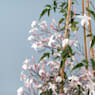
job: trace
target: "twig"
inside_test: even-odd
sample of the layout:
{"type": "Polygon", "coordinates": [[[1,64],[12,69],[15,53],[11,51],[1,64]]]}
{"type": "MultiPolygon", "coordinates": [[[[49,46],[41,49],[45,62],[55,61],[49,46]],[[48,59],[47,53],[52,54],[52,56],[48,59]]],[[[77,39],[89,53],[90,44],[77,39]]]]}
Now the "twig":
{"type": "MultiPolygon", "coordinates": [[[[86,32],[86,28],[85,23],[83,27],[84,35],[84,43],[85,53],[85,57],[87,61],[88,59],[87,49],[87,45],[86,32]]],[[[85,13],[85,7],[84,0],[82,0],[82,8],[83,16],[85,13]]]]}
{"type": "MultiPolygon", "coordinates": [[[[65,34],[64,38],[68,38],[68,27],[69,23],[70,13],[72,11],[70,11],[72,3],[72,0],[69,0],[68,3],[68,12],[66,20],[66,23],[65,34]]],[[[65,69],[64,65],[60,70],[60,74],[63,80],[64,80],[64,67],[65,69]]],[[[63,83],[60,88],[59,94],[60,92],[60,94],[63,93],[63,83]]]]}

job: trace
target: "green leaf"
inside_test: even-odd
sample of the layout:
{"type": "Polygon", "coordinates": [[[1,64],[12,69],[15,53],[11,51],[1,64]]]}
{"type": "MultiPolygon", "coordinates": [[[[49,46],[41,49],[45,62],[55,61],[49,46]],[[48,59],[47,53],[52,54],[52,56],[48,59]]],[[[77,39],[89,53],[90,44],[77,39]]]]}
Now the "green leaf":
{"type": "Polygon", "coordinates": [[[55,13],[57,8],[55,7],[53,7],[53,8],[53,9],[55,13]]]}
{"type": "Polygon", "coordinates": [[[48,16],[50,16],[50,9],[48,9],[48,16]]]}
{"type": "Polygon", "coordinates": [[[81,61],[85,63],[88,64],[88,60],[84,59],[84,60],[81,61]]]}
{"type": "Polygon", "coordinates": [[[56,0],[54,0],[54,6],[57,7],[57,3],[56,0]]]}
{"type": "Polygon", "coordinates": [[[59,6],[63,8],[66,3],[66,2],[63,3],[59,6]]]}
{"type": "Polygon", "coordinates": [[[72,6],[74,3],[75,2],[72,2],[72,6]]]}
{"type": "Polygon", "coordinates": [[[87,37],[91,37],[92,35],[93,34],[88,34],[87,37]]]}
{"type": "Polygon", "coordinates": [[[55,13],[57,8],[57,4],[56,0],[54,0],[53,5],[54,3],[54,5],[53,9],[55,13]]]}
{"type": "Polygon", "coordinates": [[[47,4],[47,5],[44,6],[50,8],[51,8],[51,5],[47,4]]]}
{"type": "Polygon", "coordinates": [[[77,29],[76,28],[75,26],[72,26],[71,29],[73,32],[77,29]]]}
{"type": "Polygon", "coordinates": [[[46,57],[48,57],[49,59],[50,53],[44,53],[42,57],[41,56],[40,61],[46,57]]]}
{"type": "Polygon", "coordinates": [[[65,58],[61,61],[60,68],[62,68],[63,67],[66,60],[66,58],[65,58]]]}
{"type": "Polygon", "coordinates": [[[48,11],[48,9],[44,9],[40,15],[40,20],[48,11]]]}
{"type": "Polygon", "coordinates": [[[82,63],[81,63],[77,64],[77,65],[73,67],[72,71],[79,68],[83,67],[85,65],[82,63]]]}
{"type": "Polygon", "coordinates": [[[57,60],[56,59],[60,58],[60,56],[57,56],[53,59],[57,60]]]}
{"type": "Polygon", "coordinates": [[[95,44],[95,36],[93,36],[92,43],[91,42],[91,46],[92,48],[95,44]]]}
{"type": "Polygon", "coordinates": [[[61,9],[60,12],[63,13],[67,11],[65,9],[61,9]]]}
{"type": "Polygon", "coordinates": [[[81,61],[86,64],[84,64],[84,65],[87,70],[89,65],[88,62],[89,64],[88,60],[85,59],[81,61]]]}
{"type": "Polygon", "coordinates": [[[59,20],[59,24],[61,24],[64,20],[64,18],[62,18],[59,20]]]}
{"type": "Polygon", "coordinates": [[[95,60],[91,59],[92,67],[94,71],[95,69],[95,60]]]}
{"type": "Polygon", "coordinates": [[[67,17],[67,13],[64,14],[65,18],[67,17]]]}
{"type": "Polygon", "coordinates": [[[71,16],[75,15],[74,14],[73,10],[72,12],[71,10],[71,16]]]}
{"type": "Polygon", "coordinates": [[[72,24],[75,24],[73,25],[80,23],[76,21],[73,21],[72,24]]]}
{"type": "Polygon", "coordinates": [[[95,12],[88,8],[86,8],[89,13],[93,16],[93,17],[95,21],[95,12]]]}

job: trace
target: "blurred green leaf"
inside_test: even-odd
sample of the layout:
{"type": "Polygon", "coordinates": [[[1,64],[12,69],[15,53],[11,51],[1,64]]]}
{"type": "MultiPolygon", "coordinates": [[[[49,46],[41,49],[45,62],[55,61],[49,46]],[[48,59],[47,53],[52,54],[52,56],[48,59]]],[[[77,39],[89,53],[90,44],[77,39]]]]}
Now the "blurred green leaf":
{"type": "Polygon", "coordinates": [[[44,53],[42,57],[41,56],[40,61],[46,57],[48,57],[49,59],[50,53],[44,53]]]}
{"type": "Polygon", "coordinates": [[[84,64],[84,65],[87,70],[89,65],[88,62],[89,64],[88,60],[85,59],[81,61],[86,64],[84,64]]]}
{"type": "Polygon", "coordinates": [[[93,17],[95,21],[95,12],[90,9],[91,8],[86,8],[89,13],[93,16],[93,17]]]}
{"type": "Polygon", "coordinates": [[[62,2],[64,3],[60,3],[62,4],[59,6],[63,8],[66,3],[67,2],[62,2]]]}
{"type": "Polygon", "coordinates": [[[63,67],[66,60],[66,58],[65,58],[61,61],[60,68],[62,68],[63,67]]]}
{"type": "Polygon", "coordinates": [[[75,26],[71,26],[71,30],[74,32],[76,29],[76,27],[75,26]]]}
{"type": "Polygon", "coordinates": [[[54,0],[54,6],[57,7],[57,3],[56,0],[54,0]]]}
{"type": "Polygon", "coordinates": [[[95,36],[93,36],[92,43],[91,42],[91,46],[92,48],[95,44],[95,36]]]}
{"type": "Polygon", "coordinates": [[[64,18],[62,18],[59,20],[59,24],[61,24],[64,20],[64,18]]]}
{"type": "Polygon", "coordinates": [[[81,63],[77,64],[77,65],[73,67],[72,71],[79,68],[83,67],[85,65],[82,63],[81,63]]]}
{"type": "Polygon", "coordinates": [[[48,9],[44,9],[40,15],[40,20],[48,11],[48,9]]]}
{"type": "Polygon", "coordinates": [[[77,21],[73,21],[72,24],[75,24],[73,25],[80,23],[77,21]]]}
{"type": "Polygon", "coordinates": [[[48,16],[50,16],[50,9],[48,9],[48,16]]]}
{"type": "Polygon", "coordinates": [[[60,12],[63,13],[67,11],[65,9],[61,9],[60,12]]]}
{"type": "Polygon", "coordinates": [[[44,6],[50,8],[51,8],[51,5],[47,4],[47,5],[44,6]]]}
{"type": "Polygon", "coordinates": [[[93,34],[88,34],[87,37],[91,37],[92,35],[93,34]]]}
{"type": "Polygon", "coordinates": [[[92,67],[94,71],[95,69],[95,60],[91,59],[92,67]]]}

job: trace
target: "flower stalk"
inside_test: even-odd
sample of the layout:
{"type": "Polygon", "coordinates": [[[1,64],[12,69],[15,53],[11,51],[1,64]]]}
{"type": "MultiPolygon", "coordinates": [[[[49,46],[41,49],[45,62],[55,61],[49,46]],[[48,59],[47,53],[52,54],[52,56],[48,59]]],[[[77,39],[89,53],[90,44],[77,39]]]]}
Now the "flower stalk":
{"type": "MultiPolygon", "coordinates": [[[[91,20],[88,20],[89,24],[88,27],[88,31],[90,35],[92,34],[91,25],[91,20]]],[[[94,51],[92,46],[90,49],[90,53],[91,59],[94,59],[94,51]]],[[[87,0],[86,4],[87,2],[86,6],[88,9],[90,5],[89,4],[89,0],[87,0]]],[[[89,40],[91,44],[92,41],[92,36],[89,36],[89,40]]],[[[90,14],[87,10],[87,16],[90,17],[90,14]]]]}
{"type": "Polygon", "coordinates": [[[69,0],[68,3],[68,11],[66,21],[65,34],[65,38],[68,38],[68,29],[69,21],[71,10],[72,0],[69,0]]]}
{"type": "MultiPolygon", "coordinates": [[[[69,0],[68,3],[68,11],[66,21],[65,34],[64,38],[68,38],[68,28],[70,16],[70,11],[71,13],[70,9],[71,11],[72,0],[69,0]]],[[[65,69],[64,65],[60,70],[60,74],[63,80],[64,80],[64,67],[65,69]]],[[[63,93],[63,83],[60,87],[60,89],[59,93],[63,93]]]]}
{"type": "MultiPolygon", "coordinates": [[[[88,56],[87,49],[87,45],[86,32],[86,28],[85,23],[83,27],[84,35],[84,44],[85,52],[85,56],[86,60],[88,60],[88,56]]],[[[84,0],[82,0],[82,10],[83,16],[85,13],[85,7],[84,0]]]]}

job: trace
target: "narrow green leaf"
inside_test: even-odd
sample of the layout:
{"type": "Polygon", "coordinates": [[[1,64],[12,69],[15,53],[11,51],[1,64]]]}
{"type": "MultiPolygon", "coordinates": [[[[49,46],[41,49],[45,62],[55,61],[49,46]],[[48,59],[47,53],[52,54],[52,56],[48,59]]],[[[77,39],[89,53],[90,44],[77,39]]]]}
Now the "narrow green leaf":
{"type": "Polygon", "coordinates": [[[85,60],[81,60],[83,61],[81,62],[88,63],[88,60],[84,59],[85,60]]]}
{"type": "Polygon", "coordinates": [[[63,3],[59,6],[63,8],[66,3],[66,2],[63,3]]]}
{"type": "Polygon", "coordinates": [[[60,12],[63,13],[67,11],[65,9],[61,9],[60,12]]]}
{"type": "Polygon", "coordinates": [[[92,67],[94,71],[95,69],[95,60],[91,59],[92,67]]]}
{"type": "Polygon", "coordinates": [[[59,24],[61,24],[64,20],[64,18],[62,18],[59,20],[59,24]]]}
{"type": "Polygon", "coordinates": [[[40,15],[40,20],[48,11],[48,9],[44,9],[40,15]]]}
{"type": "Polygon", "coordinates": [[[95,12],[88,8],[86,8],[89,13],[93,16],[93,17],[95,21],[95,12]]]}
{"type": "Polygon", "coordinates": [[[55,13],[57,8],[55,7],[53,7],[53,8],[53,9],[55,13]]]}
{"type": "Polygon", "coordinates": [[[91,42],[91,46],[92,48],[95,44],[95,36],[93,36],[92,43],[91,42]]]}
{"type": "Polygon", "coordinates": [[[61,61],[60,68],[62,68],[63,67],[66,60],[66,58],[65,58],[61,61]]]}
{"type": "Polygon", "coordinates": [[[56,0],[54,0],[54,6],[56,6],[57,8],[57,4],[56,0]]]}
{"type": "Polygon", "coordinates": [[[71,26],[71,30],[74,32],[76,29],[76,27],[75,26],[71,26]]]}
{"type": "Polygon", "coordinates": [[[75,24],[73,25],[80,23],[76,21],[73,21],[72,24],[75,24]]]}
{"type": "Polygon", "coordinates": [[[48,9],[48,16],[50,16],[50,9],[48,9]]]}
{"type": "Polygon", "coordinates": [[[93,34],[88,34],[87,37],[91,37],[92,35],[93,34]]]}
{"type": "Polygon", "coordinates": [[[41,56],[40,61],[46,57],[48,57],[49,59],[50,53],[44,53],[42,57],[41,56]]]}
{"type": "Polygon", "coordinates": [[[89,64],[88,60],[85,59],[81,61],[86,64],[84,64],[84,65],[87,70],[89,65],[88,62],[89,64]]]}
{"type": "Polygon", "coordinates": [[[72,71],[79,68],[83,67],[85,65],[82,63],[81,63],[77,64],[77,65],[73,67],[72,71]]]}
{"type": "Polygon", "coordinates": [[[51,5],[47,4],[47,5],[44,6],[50,8],[51,8],[51,5]]]}

